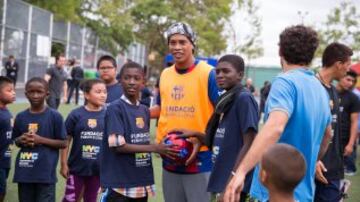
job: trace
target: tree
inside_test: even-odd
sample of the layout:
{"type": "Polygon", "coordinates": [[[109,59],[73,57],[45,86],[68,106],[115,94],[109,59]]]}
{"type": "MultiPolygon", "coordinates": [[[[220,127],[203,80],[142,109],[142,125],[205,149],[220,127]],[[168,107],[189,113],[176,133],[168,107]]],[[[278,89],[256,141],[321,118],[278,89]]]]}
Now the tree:
{"type": "Polygon", "coordinates": [[[99,37],[99,45],[113,53],[114,55],[127,49],[127,48],[134,40],[133,28],[134,24],[131,18],[128,2],[127,0],[83,0],[82,4],[81,13],[80,13],[82,21],[89,27],[96,32],[99,37]]]}
{"type": "Polygon", "coordinates": [[[81,7],[82,3],[82,0],[60,0],[62,1],[56,0],[24,0],[24,1],[50,11],[55,14],[55,19],[60,20],[68,20],[74,22],[80,23],[81,21],[79,16],[77,12],[78,12],[81,7]]]}
{"type": "MultiPolygon", "coordinates": [[[[239,19],[236,19],[236,21],[229,20],[228,23],[230,30],[230,34],[229,38],[231,39],[232,45],[232,52],[240,54],[244,56],[247,60],[249,65],[251,60],[261,57],[263,54],[263,50],[261,37],[262,27],[262,19],[258,16],[259,6],[255,4],[254,0],[248,0],[244,1],[238,1],[234,6],[233,13],[238,12],[240,13],[243,9],[245,11],[241,17],[245,19],[243,22],[244,26],[242,30],[246,30],[247,34],[242,33],[235,29],[235,23],[239,23],[239,19]]],[[[246,70],[246,75],[248,75],[248,67],[246,70]]]]}
{"type": "Polygon", "coordinates": [[[115,54],[126,49],[134,40],[133,29],[132,31],[133,25],[129,12],[126,8],[128,0],[50,0],[24,0],[29,3],[50,11],[54,13],[55,19],[73,22],[89,27],[96,33],[99,38],[99,44],[104,47],[109,51],[115,54]]]}
{"type": "MultiPolygon", "coordinates": [[[[115,54],[126,49],[132,42],[139,42],[145,45],[148,53],[155,57],[152,65],[161,68],[163,59],[167,52],[167,42],[164,36],[165,31],[172,23],[180,21],[190,24],[198,35],[197,46],[196,53],[204,56],[219,55],[227,46],[226,40],[227,36],[223,34],[224,27],[232,13],[231,8],[234,0],[130,0],[64,0],[60,1],[54,0],[26,0],[29,2],[54,12],[57,19],[67,20],[79,22],[93,29],[100,38],[99,43],[100,45],[109,49],[115,54]]],[[[247,49],[249,55],[252,57],[256,51],[247,49]]],[[[252,47],[255,42],[249,39],[248,46],[252,47]]],[[[241,3],[244,0],[235,0],[241,3]]]]}
{"type": "Polygon", "coordinates": [[[197,43],[197,53],[203,55],[209,56],[218,54],[226,48],[226,38],[222,34],[226,20],[231,14],[230,6],[233,0],[150,0],[135,0],[134,6],[132,6],[131,13],[134,22],[136,26],[135,31],[136,40],[146,45],[148,52],[156,56],[152,66],[158,67],[162,67],[162,60],[167,52],[167,42],[164,36],[166,29],[173,23],[178,21],[185,22],[191,25],[197,34],[198,38],[197,43]]]}
{"type": "Polygon", "coordinates": [[[354,52],[354,57],[352,58],[360,59],[360,15],[355,5],[350,1],[342,1],[339,5],[332,9],[327,16],[327,19],[323,25],[320,29],[318,29],[320,37],[320,44],[316,54],[317,57],[321,57],[324,50],[327,45],[333,42],[341,42],[347,45],[352,48],[354,52]]]}

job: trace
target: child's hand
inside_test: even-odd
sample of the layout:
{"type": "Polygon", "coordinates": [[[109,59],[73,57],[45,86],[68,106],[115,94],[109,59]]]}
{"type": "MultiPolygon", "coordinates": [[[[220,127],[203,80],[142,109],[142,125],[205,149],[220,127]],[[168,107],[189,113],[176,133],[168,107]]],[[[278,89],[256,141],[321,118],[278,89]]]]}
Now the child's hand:
{"type": "Polygon", "coordinates": [[[60,173],[66,180],[69,176],[69,169],[67,163],[63,164],[61,164],[60,173]]]}
{"type": "Polygon", "coordinates": [[[174,129],[169,132],[170,133],[175,133],[179,132],[182,133],[177,136],[179,138],[185,138],[196,137],[198,136],[198,132],[186,129],[182,129],[184,128],[180,129],[174,129]]]}
{"type": "Polygon", "coordinates": [[[316,165],[316,171],[315,175],[316,179],[324,184],[328,184],[328,182],[324,175],[324,172],[327,172],[327,170],[323,163],[321,162],[323,161],[318,161],[316,165]]]}
{"type": "Polygon", "coordinates": [[[344,150],[344,156],[350,156],[352,154],[353,150],[353,145],[350,144],[346,145],[346,146],[344,150]]]}
{"type": "Polygon", "coordinates": [[[196,138],[191,138],[190,141],[193,145],[193,149],[192,153],[189,158],[186,162],[185,165],[187,166],[191,164],[196,158],[198,153],[201,146],[201,142],[196,138]]]}
{"type": "Polygon", "coordinates": [[[169,158],[175,160],[176,156],[178,155],[179,151],[173,148],[172,149],[173,145],[168,145],[161,143],[159,144],[154,145],[155,147],[155,152],[168,157],[169,158]]]}
{"type": "Polygon", "coordinates": [[[30,147],[31,145],[31,140],[29,138],[28,133],[25,133],[19,137],[15,140],[16,145],[19,145],[17,146],[21,145],[26,147],[30,147]]]}
{"type": "Polygon", "coordinates": [[[37,145],[40,145],[41,143],[42,137],[38,135],[35,133],[28,133],[27,135],[29,139],[31,142],[31,146],[33,147],[37,145]]]}

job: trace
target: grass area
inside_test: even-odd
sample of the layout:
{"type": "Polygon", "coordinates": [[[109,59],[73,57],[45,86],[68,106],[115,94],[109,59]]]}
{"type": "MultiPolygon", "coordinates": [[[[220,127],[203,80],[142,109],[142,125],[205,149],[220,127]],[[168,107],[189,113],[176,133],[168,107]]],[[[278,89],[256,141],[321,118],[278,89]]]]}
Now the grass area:
{"type": "MultiPolygon", "coordinates": [[[[162,183],[161,174],[161,159],[157,155],[153,155],[153,163],[155,175],[155,179],[157,191],[157,195],[153,198],[150,198],[149,202],[163,202],[162,192],[162,188],[161,181],[162,183]]],[[[13,159],[12,168],[9,175],[8,182],[7,195],[5,199],[6,202],[11,202],[18,201],[17,192],[17,185],[12,182],[13,178],[14,165],[14,161],[18,151],[18,149],[14,147],[13,154],[13,159]]],[[[357,175],[350,177],[346,177],[352,182],[349,193],[349,198],[345,201],[351,202],[355,202],[359,201],[360,197],[360,174],[358,173],[357,175]]],[[[58,174],[58,182],[56,186],[56,201],[61,201],[64,193],[65,181],[62,177],[58,174]]],[[[14,117],[19,112],[25,109],[29,105],[25,104],[14,104],[9,106],[9,108],[12,113],[14,117]]],[[[73,105],[61,105],[59,110],[65,119],[68,114],[75,106],[73,105]]],[[[155,127],[153,122],[152,124],[151,131],[152,136],[154,136],[155,127]]],[[[360,160],[357,163],[358,168],[360,168],[360,160]]],[[[358,153],[360,156],[360,149],[358,149],[358,153]]],[[[59,167],[57,173],[59,173],[59,167]]]]}

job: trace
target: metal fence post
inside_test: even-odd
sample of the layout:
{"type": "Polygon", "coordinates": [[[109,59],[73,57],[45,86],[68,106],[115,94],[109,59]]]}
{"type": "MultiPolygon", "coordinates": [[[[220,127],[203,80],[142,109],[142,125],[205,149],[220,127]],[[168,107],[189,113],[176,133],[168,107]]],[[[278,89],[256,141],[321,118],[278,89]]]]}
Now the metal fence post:
{"type": "Polygon", "coordinates": [[[50,62],[51,54],[52,44],[53,28],[53,15],[55,14],[51,13],[50,18],[50,23],[49,38],[49,44],[50,42],[49,46],[50,44],[49,53],[49,58],[47,63],[47,67],[50,67],[50,62]]]}
{"type": "Polygon", "coordinates": [[[69,57],[70,41],[70,35],[71,23],[69,22],[67,22],[67,30],[66,45],[66,50],[65,57],[67,58],[69,57]]]}
{"type": "Polygon", "coordinates": [[[84,51],[85,43],[84,45],[85,41],[85,33],[86,31],[84,26],[82,29],[81,47],[81,61],[80,63],[81,67],[85,67],[83,66],[84,64],[84,51]]]}
{"type": "Polygon", "coordinates": [[[1,60],[0,68],[1,66],[0,71],[2,68],[3,64],[2,59],[3,61],[4,51],[5,34],[6,15],[7,9],[7,0],[3,0],[3,9],[2,24],[1,33],[0,52],[0,62],[1,60]]]}
{"type": "Polygon", "coordinates": [[[28,22],[27,39],[26,49],[25,64],[25,69],[24,82],[26,83],[28,79],[29,69],[30,51],[31,34],[32,24],[32,16],[33,6],[29,6],[29,15],[28,22]]]}
{"type": "Polygon", "coordinates": [[[99,46],[99,38],[97,35],[96,40],[95,49],[94,58],[94,62],[93,63],[95,67],[97,63],[98,48],[99,46]]]}

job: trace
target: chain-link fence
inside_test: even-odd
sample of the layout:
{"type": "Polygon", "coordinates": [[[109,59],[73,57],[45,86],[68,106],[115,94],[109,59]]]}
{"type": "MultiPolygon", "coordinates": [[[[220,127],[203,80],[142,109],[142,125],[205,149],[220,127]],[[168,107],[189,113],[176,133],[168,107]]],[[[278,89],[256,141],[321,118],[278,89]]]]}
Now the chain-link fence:
{"type": "MultiPolygon", "coordinates": [[[[75,58],[79,60],[82,67],[86,69],[90,69],[95,68],[96,61],[101,55],[110,54],[107,50],[99,47],[98,38],[94,32],[90,29],[73,23],[60,21],[55,21],[52,13],[48,11],[31,5],[19,0],[0,0],[0,59],[2,63],[0,67],[2,71],[4,63],[7,61],[8,56],[14,55],[19,66],[18,81],[21,83],[25,82],[30,78],[34,76],[43,76],[52,61],[51,50],[54,44],[56,44],[64,47],[64,53],[67,58],[75,58]]],[[[129,47],[128,52],[116,56],[119,66],[125,63],[127,59],[130,59],[144,65],[146,61],[146,51],[143,45],[135,43],[129,47]]]]}

